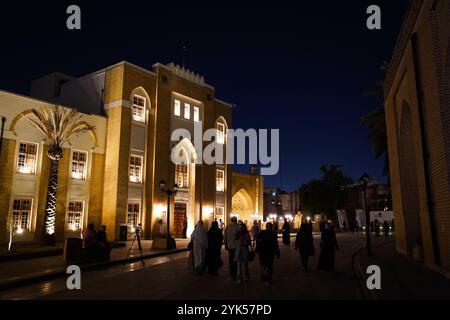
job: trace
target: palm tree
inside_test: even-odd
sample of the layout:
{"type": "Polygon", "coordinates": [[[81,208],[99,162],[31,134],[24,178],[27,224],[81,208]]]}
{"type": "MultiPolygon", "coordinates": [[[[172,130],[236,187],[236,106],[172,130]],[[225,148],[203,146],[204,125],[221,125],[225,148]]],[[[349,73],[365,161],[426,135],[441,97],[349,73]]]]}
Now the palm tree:
{"type": "Polygon", "coordinates": [[[26,116],[33,126],[43,133],[49,144],[47,155],[50,159],[50,167],[48,183],[46,207],[44,223],[44,237],[43,239],[46,244],[55,244],[55,229],[56,207],[58,180],[58,174],[59,162],[63,157],[63,145],[72,137],[93,129],[93,128],[80,121],[83,115],[74,109],[68,109],[55,105],[49,106],[42,106],[39,110],[33,109],[31,113],[26,116]]]}
{"type": "MultiPolygon", "coordinates": [[[[384,104],[383,102],[382,106],[369,113],[365,115],[361,118],[361,122],[369,127],[371,131],[368,136],[369,141],[372,145],[375,156],[377,158],[384,156],[385,163],[384,166],[383,175],[390,177],[389,176],[389,164],[387,140],[387,136],[385,116],[385,111],[384,104]]],[[[364,92],[364,96],[376,97],[384,101],[384,80],[382,80],[377,82],[378,88],[364,92]]],[[[386,73],[388,68],[388,64],[385,60],[380,68],[386,73]]]]}

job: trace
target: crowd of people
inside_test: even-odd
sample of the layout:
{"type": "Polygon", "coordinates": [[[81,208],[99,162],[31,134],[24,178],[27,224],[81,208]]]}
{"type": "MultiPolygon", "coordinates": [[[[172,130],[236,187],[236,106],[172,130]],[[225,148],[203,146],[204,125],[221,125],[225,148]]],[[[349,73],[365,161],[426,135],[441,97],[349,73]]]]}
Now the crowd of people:
{"type": "MultiPolygon", "coordinates": [[[[266,223],[265,230],[261,230],[260,225],[255,221],[250,231],[244,222],[238,221],[236,217],[232,217],[229,225],[225,228],[216,221],[212,222],[210,229],[206,231],[202,220],[198,221],[192,234],[189,245],[190,253],[188,261],[191,269],[198,273],[218,274],[218,270],[224,265],[222,258],[222,248],[223,244],[228,254],[228,264],[230,276],[234,278],[237,284],[243,284],[250,279],[249,264],[258,257],[260,268],[260,278],[263,283],[270,284],[273,274],[275,257],[280,258],[280,249],[278,239],[278,223],[266,223]]],[[[327,221],[322,225],[320,246],[321,250],[318,261],[317,269],[331,272],[335,270],[335,255],[338,246],[332,221],[327,221]]],[[[315,255],[313,231],[312,222],[303,220],[296,236],[295,249],[299,252],[304,270],[308,271],[308,262],[310,257],[315,255]]],[[[288,247],[291,243],[291,227],[289,221],[285,220],[282,229],[282,243],[288,247]]]]}

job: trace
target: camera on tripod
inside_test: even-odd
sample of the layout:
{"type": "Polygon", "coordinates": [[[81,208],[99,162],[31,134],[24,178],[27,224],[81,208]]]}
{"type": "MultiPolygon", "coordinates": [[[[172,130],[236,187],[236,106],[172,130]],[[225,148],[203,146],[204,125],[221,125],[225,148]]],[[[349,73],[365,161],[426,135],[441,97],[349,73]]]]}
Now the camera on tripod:
{"type": "Polygon", "coordinates": [[[139,235],[141,231],[141,225],[140,223],[138,224],[135,226],[134,225],[134,230],[135,234],[139,235]]]}

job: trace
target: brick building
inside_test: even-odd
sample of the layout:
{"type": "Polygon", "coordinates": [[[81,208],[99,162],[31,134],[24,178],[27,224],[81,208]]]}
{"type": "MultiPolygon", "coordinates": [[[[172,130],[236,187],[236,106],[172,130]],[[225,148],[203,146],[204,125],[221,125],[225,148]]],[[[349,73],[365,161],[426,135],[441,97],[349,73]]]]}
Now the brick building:
{"type": "Polygon", "coordinates": [[[413,256],[427,265],[448,274],[450,270],[450,48],[450,0],[412,0],[410,5],[391,62],[385,85],[385,104],[393,203],[395,215],[396,241],[396,249],[403,254],[413,256]]]}
{"type": "MultiPolygon", "coordinates": [[[[33,81],[31,94],[34,98],[26,97],[0,90],[0,117],[6,117],[3,143],[0,155],[0,165],[2,176],[0,183],[0,241],[6,241],[7,219],[13,219],[15,228],[23,232],[16,241],[39,241],[42,234],[48,179],[49,159],[46,155],[47,146],[42,135],[23,117],[33,109],[45,104],[51,103],[77,109],[84,114],[82,120],[95,128],[88,134],[73,138],[69,144],[64,145],[64,158],[60,161],[56,221],[56,238],[60,242],[64,237],[78,235],[90,223],[107,225],[109,240],[118,239],[120,225],[127,224],[131,230],[138,223],[142,224],[144,234],[148,239],[160,230],[158,222],[166,221],[167,197],[160,191],[159,182],[164,179],[170,187],[176,182],[181,187],[171,204],[171,230],[176,237],[181,235],[181,223],[186,215],[188,222],[188,233],[192,230],[197,220],[201,218],[208,224],[215,218],[221,217],[224,222],[228,220],[231,209],[231,165],[209,165],[196,163],[197,156],[194,138],[194,127],[202,122],[202,133],[209,128],[217,129],[217,143],[226,146],[226,131],[232,124],[232,105],[215,98],[215,88],[207,84],[201,76],[172,64],[164,65],[156,63],[151,71],[124,61],[77,79],[57,72],[33,81]],[[191,132],[191,139],[186,138],[171,142],[171,133],[178,128],[183,128],[191,132]],[[182,165],[175,165],[170,157],[172,152],[186,159],[182,165]]],[[[210,143],[200,141],[200,148],[204,149],[210,143]]]]}

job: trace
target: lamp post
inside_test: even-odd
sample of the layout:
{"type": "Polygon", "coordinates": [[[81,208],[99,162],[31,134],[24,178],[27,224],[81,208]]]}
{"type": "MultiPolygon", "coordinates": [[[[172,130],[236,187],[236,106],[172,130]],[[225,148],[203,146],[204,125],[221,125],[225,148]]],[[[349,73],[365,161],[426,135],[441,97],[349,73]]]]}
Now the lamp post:
{"type": "Polygon", "coordinates": [[[341,189],[342,191],[350,189],[355,189],[363,193],[364,203],[365,216],[366,224],[365,229],[366,227],[366,242],[367,256],[372,256],[371,243],[370,220],[370,213],[368,209],[367,202],[367,191],[369,184],[369,176],[365,173],[359,180],[358,182],[352,185],[348,186],[342,186],[341,189]]]}
{"type": "Polygon", "coordinates": [[[369,182],[369,178],[367,175],[363,175],[359,180],[359,190],[363,192],[364,200],[365,217],[366,223],[366,242],[367,254],[369,257],[372,256],[371,244],[371,240],[370,219],[370,213],[368,209],[367,202],[367,191],[369,182]]]}
{"type": "Polygon", "coordinates": [[[174,184],[172,188],[166,188],[166,183],[163,179],[160,183],[161,192],[166,194],[167,196],[167,209],[166,230],[166,250],[175,249],[176,247],[175,241],[170,235],[170,212],[171,196],[173,195],[175,196],[178,191],[178,185],[174,184]]]}

